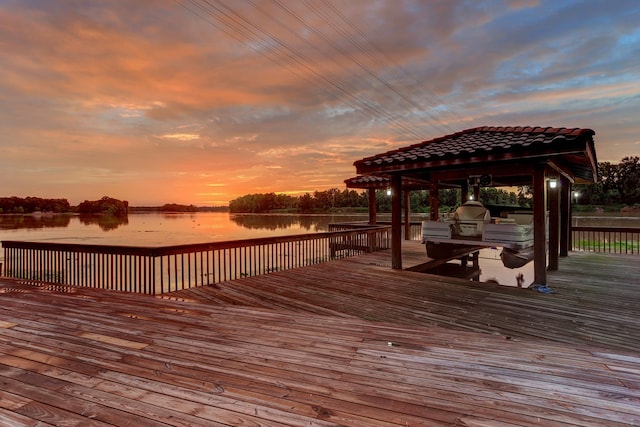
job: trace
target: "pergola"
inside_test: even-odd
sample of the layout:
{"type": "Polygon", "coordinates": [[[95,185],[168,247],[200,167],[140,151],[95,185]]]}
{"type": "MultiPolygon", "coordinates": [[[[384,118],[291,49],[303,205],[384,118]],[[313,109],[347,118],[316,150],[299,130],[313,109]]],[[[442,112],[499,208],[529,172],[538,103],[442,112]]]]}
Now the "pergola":
{"type": "Polygon", "coordinates": [[[438,220],[438,189],[443,188],[461,188],[462,201],[467,200],[470,191],[478,192],[480,187],[531,186],[533,194],[534,236],[534,284],[546,284],[547,250],[549,258],[548,270],[557,270],[558,256],[566,256],[570,247],[571,201],[571,185],[578,183],[597,182],[597,162],[593,137],[595,133],[592,129],[537,127],[477,127],[365,158],[354,162],[358,176],[345,181],[348,187],[369,189],[370,220],[375,220],[375,189],[390,188],[392,192],[392,269],[402,269],[401,234],[401,211],[403,190],[407,199],[409,190],[428,189],[430,196],[430,215],[432,220],[438,220]],[[546,222],[547,210],[549,215],[549,232],[547,248],[546,222]]]}

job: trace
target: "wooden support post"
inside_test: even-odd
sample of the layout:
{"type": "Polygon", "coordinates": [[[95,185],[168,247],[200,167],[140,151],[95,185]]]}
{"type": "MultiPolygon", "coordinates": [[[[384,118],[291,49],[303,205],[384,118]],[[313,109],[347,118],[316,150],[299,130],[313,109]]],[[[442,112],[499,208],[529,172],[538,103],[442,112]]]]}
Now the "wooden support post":
{"type": "Polygon", "coordinates": [[[533,203],[534,225],[534,284],[542,285],[546,285],[547,278],[546,269],[546,208],[545,185],[545,164],[534,165],[533,172],[533,203]]]}
{"type": "Polygon", "coordinates": [[[548,271],[554,271],[558,270],[558,259],[560,220],[560,205],[559,201],[560,199],[559,194],[560,190],[559,185],[560,185],[559,180],[555,179],[555,188],[551,188],[551,180],[548,190],[549,214],[549,240],[548,255],[549,259],[548,266],[548,271]]]}
{"type": "Polygon", "coordinates": [[[559,253],[560,257],[567,257],[570,249],[571,217],[570,218],[571,209],[571,184],[569,180],[563,176],[560,180],[560,251],[559,253]]]}
{"type": "Polygon", "coordinates": [[[392,215],[392,232],[391,241],[392,263],[392,269],[402,269],[402,251],[401,244],[402,246],[401,225],[402,218],[401,193],[401,175],[391,175],[391,185],[392,197],[391,201],[392,215]]]}
{"type": "Polygon", "coordinates": [[[469,194],[469,190],[468,181],[465,180],[463,184],[461,186],[461,190],[460,203],[461,205],[468,201],[469,194]]]}
{"type": "Polygon", "coordinates": [[[480,201],[480,186],[478,185],[474,185],[473,188],[473,196],[474,196],[473,200],[478,201],[480,201]]]}
{"type": "Polygon", "coordinates": [[[573,194],[574,194],[573,185],[571,185],[569,189],[569,199],[568,222],[568,235],[567,244],[568,250],[572,250],[573,246],[573,235],[572,231],[573,221],[573,194]]]}
{"type": "Polygon", "coordinates": [[[430,184],[429,194],[430,198],[430,220],[435,221],[439,220],[439,201],[438,188],[438,184],[437,180],[433,180],[430,184]]]}
{"type": "Polygon", "coordinates": [[[374,226],[377,222],[377,218],[376,197],[376,190],[371,188],[369,190],[368,188],[368,192],[369,220],[369,224],[374,226]]]}
{"type": "Polygon", "coordinates": [[[404,191],[403,196],[404,194],[404,240],[411,240],[411,233],[410,210],[410,191],[404,191]]]}

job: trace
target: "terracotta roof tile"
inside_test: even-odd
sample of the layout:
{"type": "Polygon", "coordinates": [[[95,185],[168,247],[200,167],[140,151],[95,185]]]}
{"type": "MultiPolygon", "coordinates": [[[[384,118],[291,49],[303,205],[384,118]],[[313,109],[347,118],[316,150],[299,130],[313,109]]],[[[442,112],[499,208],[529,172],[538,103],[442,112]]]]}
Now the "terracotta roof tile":
{"type": "MultiPolygon", "coordinates": [[[[385,175],[381,176],[365,175],[355,176],[344,181],[348,188],[373,189],[380,189],[389,188],[391,181],[389,177],[385,175]]],[[[402,186],[406,188],[424,188],[425,185],[424,181],[417,180],[406,177],[402,177],[402,186]]]]}
{"type": "Polygon", "coordinates": [[[465,130],[460,132],[426,141],[403,148],[365,158],[356,162],[355,165],[373,165],[401,163],[426,160],[432,158],[466,157],[472,155],[480,155],[485,152],[515,151],[526,148],[533,148],[537,146],[561,145],[579,138],[589,138],[595,133],[590,129],[519,126],[501,127],[494,127],[484,126],[465,130]]]}

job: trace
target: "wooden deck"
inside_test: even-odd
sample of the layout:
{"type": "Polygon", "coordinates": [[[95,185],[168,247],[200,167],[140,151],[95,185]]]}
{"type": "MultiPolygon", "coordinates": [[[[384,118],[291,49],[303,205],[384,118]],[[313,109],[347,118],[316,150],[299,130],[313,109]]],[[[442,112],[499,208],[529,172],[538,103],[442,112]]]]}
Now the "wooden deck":
{"type": "MultiPolygon", "coordinates": [[[[552,294],[388,269],[389,254],[374,254],[186,291],[159,298],[122,293],[64,287],[38,287],[8,282],[0,282],[0,425],[171,426],[534,426],[640,426],[640,264],[637,257],[574,253],[561,261],[560,271],[550,274],[549,286],[558,293],[552,294]]],[[[413,264],[408,246],[404,257],[405,267],[413,264]]],[[[425,258],[416,251],[415,262],[425,258]]]]}

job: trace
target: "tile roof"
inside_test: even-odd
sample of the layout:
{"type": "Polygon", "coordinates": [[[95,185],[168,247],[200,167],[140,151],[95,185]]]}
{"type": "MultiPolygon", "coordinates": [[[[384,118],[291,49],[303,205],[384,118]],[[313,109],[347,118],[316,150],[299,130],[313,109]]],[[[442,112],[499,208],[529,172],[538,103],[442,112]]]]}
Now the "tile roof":
{"type": "MultiPolygon", "coordinates": [[[[389,176],[385,175],[361,175],[344,180],[347,188],[372,189],[382,189],[389,188],[391,184],[391,180],[389,176]]],[[[403,188],[412,189],[420,189],[425,187],[426,183],[421,180],[414,179],[407,177],[402,177],[402,184],[403,188]]]]}
{"type": "Polygon", "coordinates": [[[524,151],[541,149],[546,150],[553,146],[561,150],[563,146],[569,145],[574,141],[592,142],[593,130],[578,128],[528,127],[494,127],[484,126],[470,129],[373,156],[354,162],[359,174],[367,171],[358,170],[362,168],[418,162],[422,163],[432,161],[510,152],[515,153],[524,151]]]}
{"type": "Polygon", "coordinates": [[[386,187],[390,185],[390,178],[386,176],[379,176],[363,175],[361,176],[353,177],[345,180],[345,184],[346,184],[348,188],[381,188],[386,187]]]}

